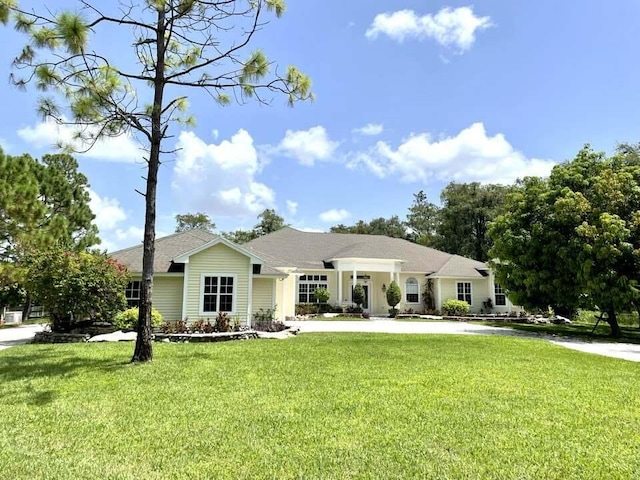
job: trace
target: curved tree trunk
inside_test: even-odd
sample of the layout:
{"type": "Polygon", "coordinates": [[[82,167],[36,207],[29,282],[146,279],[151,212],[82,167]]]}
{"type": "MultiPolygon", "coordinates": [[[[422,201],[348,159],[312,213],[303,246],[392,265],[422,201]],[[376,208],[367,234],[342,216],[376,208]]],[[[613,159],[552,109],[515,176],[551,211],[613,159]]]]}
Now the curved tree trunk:
{"type": "Polygon", "coordinates": [[[26,293],[22,311],[22,318],[23,322],[28,320],[31,313],[32,307],[32,300],[30,292],[27,291],[26,293]]]}
{"type": "Polygon", "coordinates": [[[614,308],[607,311],[608,318],[607,316],[607,321],[611,329],[611,336],[615,338],[620,338],[622,334],[620,327],[618,323],[616,314],[614,308]]]}

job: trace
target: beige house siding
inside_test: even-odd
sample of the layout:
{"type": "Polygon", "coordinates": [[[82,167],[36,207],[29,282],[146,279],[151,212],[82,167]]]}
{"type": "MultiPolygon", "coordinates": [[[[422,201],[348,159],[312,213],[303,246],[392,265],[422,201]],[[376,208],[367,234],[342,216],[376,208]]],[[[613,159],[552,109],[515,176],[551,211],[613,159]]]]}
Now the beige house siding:
{"type": "Polygon", "coordinates": [[[230,315],[238,318],[244,322],[248,321],[247,316],[249,297],[249,284],[250,260],[247,256],[228,247],[221,242],[211,247],[190,257],[187,272],[187,296],[186,315],[190,321],[200,318],[210,318],[215,317],[216,313],[201,314],[202,277],[208,275],[229,275],[235,277],[234,293],[235,309],[230,315]]]}
{"type": "Polygon", "coordinates": [[[479,312],[483,307],[483,303],[489,298],[493,298],[493,293],[490,289],[490,284],[489,277],[479,279],[462,279],[440,278],[441,294],[442,303],[450,299],[457,299],[457,282],[471,282],[472,286],[472,299],[471,312],[479,312]]]}
{"type": "Polygon", "coordinates": [[[277,280],[269,278],[253,278],[252,301],[252,310],[254,314],[261,309],[265,310],[273,308],[274,295],[273,291],[274,289],[274,284],[277,280]]]}
{"type": "Polygon", "coordinates": [[[153,305],[161,314],[164,321],[175,321],[181,319],[182,311],[183,283],[183,277],[169,277],[155,276],[153,282],[153,305]]]}

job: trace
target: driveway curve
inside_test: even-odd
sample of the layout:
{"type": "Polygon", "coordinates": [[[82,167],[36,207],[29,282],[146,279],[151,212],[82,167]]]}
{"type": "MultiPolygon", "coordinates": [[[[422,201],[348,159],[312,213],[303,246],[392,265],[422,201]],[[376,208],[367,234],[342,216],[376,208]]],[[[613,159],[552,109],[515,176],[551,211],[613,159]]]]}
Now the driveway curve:
{"type": "Polygon", "coordinates": [[[26,325],[10,328],[4,328],[0,329],[0,350],[2,350],[16,345],[28,343],[32,340],[36,333],[44,329],[44,325],[26,325]]]}
{"type": "Polygon", "coordinates": [[[572,338],[530,333],[508,328],[503,328],[460,322],[441,321],[421,322],[407,322],[384,319],[376,319],[368,321],[320,321],[316,320],[298,321],[287,321],[287,325],[298,328],[300,333],[341,332],[379,333],[400,334],[457,334],[480,335],[499,335],[540,339],[545,340],[560,346],[584,352],[636,362],[640,362],[640,345],[634,344],[606,342],[586,342],[572,338]]]}

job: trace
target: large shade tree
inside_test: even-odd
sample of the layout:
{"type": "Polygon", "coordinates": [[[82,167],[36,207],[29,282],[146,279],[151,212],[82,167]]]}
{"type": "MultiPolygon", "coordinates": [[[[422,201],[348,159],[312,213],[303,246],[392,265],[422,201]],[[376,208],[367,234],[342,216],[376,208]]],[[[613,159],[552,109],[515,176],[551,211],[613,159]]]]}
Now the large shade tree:
{"type": "Polygon", "coordinates": [[[19,72],[13,81],[22,88],[32,82],[40,89],[51,93],[40,100],[39,111],[44,117],[78,126],[79,148],[89,148],[100,137],[132,134],[141,142],[147,167],[146,177],[142,283],[137,341],[132,361],[152,360],[151,331],[151,308],[158,172],[161,161],[173,148],[165,143],[171,135],[171,127],[174,121],[193,121],[187,115],[189,91],[204,89],[217,104],[228,105],[234,98],[241,103],[249,99],[268,103],[272,94],[283,94],[290,105],[299,100],[310,98],[310,79],[292,65],[279,74],[262,50],[247,51],[270,12],[280,17],[285,11],[285,0],[146,0],[138,2],[99,2],[95,0],[75,1],[76,9],[53,12],[44,5],[37,11],[21,9],[16,0],[0,0],[0,21],[13,23],[14,27],[28,36],[28,41],[13,63],[19,72]],[[120,41],[128,37],[129,48],[115,53],[109,48],[98,51],[99,46],[90,42],[95,36],[120,41]]]}
{"type": "Polygon", "coordinates": [[[491,235],[495,242],[492,252],[496,259],[495,266],[497,280],[509,290],[515,302],[536,307],[557,306],[568,311],[581,306],[597,307],[606,314],[613,335],[617,337],[621,334],[617,319],[617,312],[633,309],[639,300],[638,281],[640,277],[640,163],[636,146],[622,146],[614,156],[608,158],[586,146],[573,160],[554,168],[548,180],[528,177],[508,198],[505,211],[491,227],[491,235]]]}

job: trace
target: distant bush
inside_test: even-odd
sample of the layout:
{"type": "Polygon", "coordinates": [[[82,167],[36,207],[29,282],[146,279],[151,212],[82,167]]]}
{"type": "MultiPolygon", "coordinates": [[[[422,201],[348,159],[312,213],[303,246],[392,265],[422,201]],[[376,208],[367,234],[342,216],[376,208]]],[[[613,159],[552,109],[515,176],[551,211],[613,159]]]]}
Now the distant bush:
{"type": "MultiPolygon", "coordinates": [[[[134,330],[137,326],[139,311],[137,306],[117,313],[112,323],[115,328],[119,330],[134,330]]],[[[162,315],[154,307],[152,310],[152,327],[160,327],[163,323],[162,315]]]]}
{"type": "Polygon", "coordinates": [[[470,310],[470,306],[466,301],[458,300],[451,299],[446,301],[442,305],[442,310],[445,315],[458,316],[464,316],[469,314],[470,310]]]}

